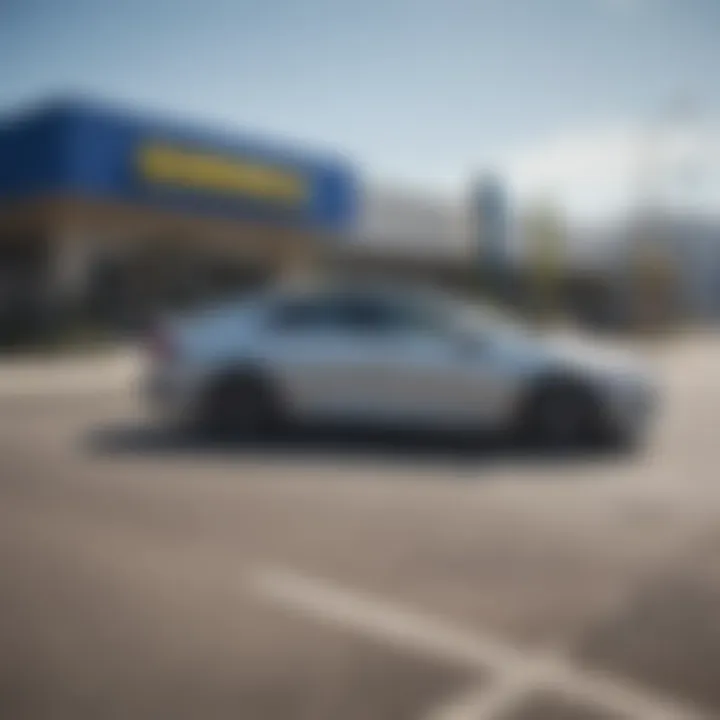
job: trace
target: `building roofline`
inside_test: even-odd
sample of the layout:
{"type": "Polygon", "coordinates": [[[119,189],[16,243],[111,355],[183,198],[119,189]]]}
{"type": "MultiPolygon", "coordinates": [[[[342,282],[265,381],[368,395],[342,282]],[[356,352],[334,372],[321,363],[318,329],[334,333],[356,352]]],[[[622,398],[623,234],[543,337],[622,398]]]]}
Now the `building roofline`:
{"type": "Polygon", "coordinates": [[[49,117],[88,117],[143,127],[150,134],[156,133],[160,139],[165,134],[176,135],[190,143],[212,147],[232,153],[250,148],[268,157],[303,165],[322,165],[352,172],[355,165],[351,159],[336,151],[315,147],[300,140],[288,140],[278,139],[261,131],[246,130],[239,124],[235,126],[227,122],[219,121],[215,123],[193,118],[183,119],[181,112],[174,118],[170,112],[141,106],[136,108],[127,102],[107,99],[92,93],[74,91],[50,95],[0,110],[0,130],[8,130],[20,123],[37,121],[49,117]]]}

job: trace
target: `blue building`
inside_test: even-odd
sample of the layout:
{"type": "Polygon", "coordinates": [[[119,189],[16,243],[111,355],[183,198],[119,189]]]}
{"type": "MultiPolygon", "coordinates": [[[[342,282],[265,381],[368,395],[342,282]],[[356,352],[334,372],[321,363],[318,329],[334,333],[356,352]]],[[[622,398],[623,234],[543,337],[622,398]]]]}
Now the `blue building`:
{"type": "Polygon", "coordinates": [[[312,258],[328,243],[338,242],[353,221],[356,208],[356,182],[353,170],[342,158],[314,154],[240,134],[224,133],[126,111],[84,100],[52,102],[0,121],[0,323],[21,316],[41,322],[60,308],[79,310],[112,322],[133,322],[160,306],[178,304],[222,289],[240,287],[312,258]]]}

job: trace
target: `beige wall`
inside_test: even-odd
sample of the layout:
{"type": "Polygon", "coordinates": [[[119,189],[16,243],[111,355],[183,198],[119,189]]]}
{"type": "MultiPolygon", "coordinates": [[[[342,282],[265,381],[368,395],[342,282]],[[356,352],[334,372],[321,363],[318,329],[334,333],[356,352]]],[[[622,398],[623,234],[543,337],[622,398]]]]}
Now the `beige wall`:
{"type": "Polygon", "coordinates": [[[275,265],[302,262],[319,252],[317,239],[312,233],[254,222],[228,220],[188,215],[106,201],[54,197],[10,205],[0,206],[0,238],[42,235],[46,237],[66,237],[68,233],[80,233],[86,238],[96,238],[98,242],[118,242],[142,246],[150,243],[161,242],[170,248],[174,245],[221,254],[233,260],[275,265]]]}

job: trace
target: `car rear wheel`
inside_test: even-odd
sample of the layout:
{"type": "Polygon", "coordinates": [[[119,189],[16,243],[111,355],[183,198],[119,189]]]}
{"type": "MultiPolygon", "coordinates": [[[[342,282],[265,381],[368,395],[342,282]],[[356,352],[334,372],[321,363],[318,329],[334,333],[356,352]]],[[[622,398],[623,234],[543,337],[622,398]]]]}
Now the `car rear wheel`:
{"type": "Polygon", "coordinates": [[[522,411],[519,426],[521,439],[535,445],[553,448],[575,448],[599,444],[606,436],[601,410],[597,401],[590,390],[575,382],[561,379],[554,379],[539,384],[530,394],[522,411]]]}
{"type": "Polygon", "coordinates": [[[238,373],[221,377],[212,383],[201,403],[197,425],[203,434],[224,438],[255,438],[265,435],[279,424],[280,417],[279,404],[268,383],[253,374],[238,373]]]}

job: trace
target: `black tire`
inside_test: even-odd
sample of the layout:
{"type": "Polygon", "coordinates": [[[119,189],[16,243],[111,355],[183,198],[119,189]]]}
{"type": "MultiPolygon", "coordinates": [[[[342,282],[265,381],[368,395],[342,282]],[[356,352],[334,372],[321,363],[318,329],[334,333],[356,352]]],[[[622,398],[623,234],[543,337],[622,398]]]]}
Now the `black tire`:
{"type": "Polygon", "coordinates": [[[569,449],[593,447],[603,444],[608,435],[599,403],[591,390],[578,381],[562,378],[552,378],[537,383],[527,396],[521,411],[517,431],[522,442],[535,446],[558,449],[569,449]]]}
{"type": "Polygon", "coordinates": [[[281,416],[279,403],[268,382],[258,375],[251,372],[234,372],[223,375],[212,382],[205,393],[196,416],[196,426],[203,435],[224,439],[259,438],[268,434],[279,426],[281,416]]]}

